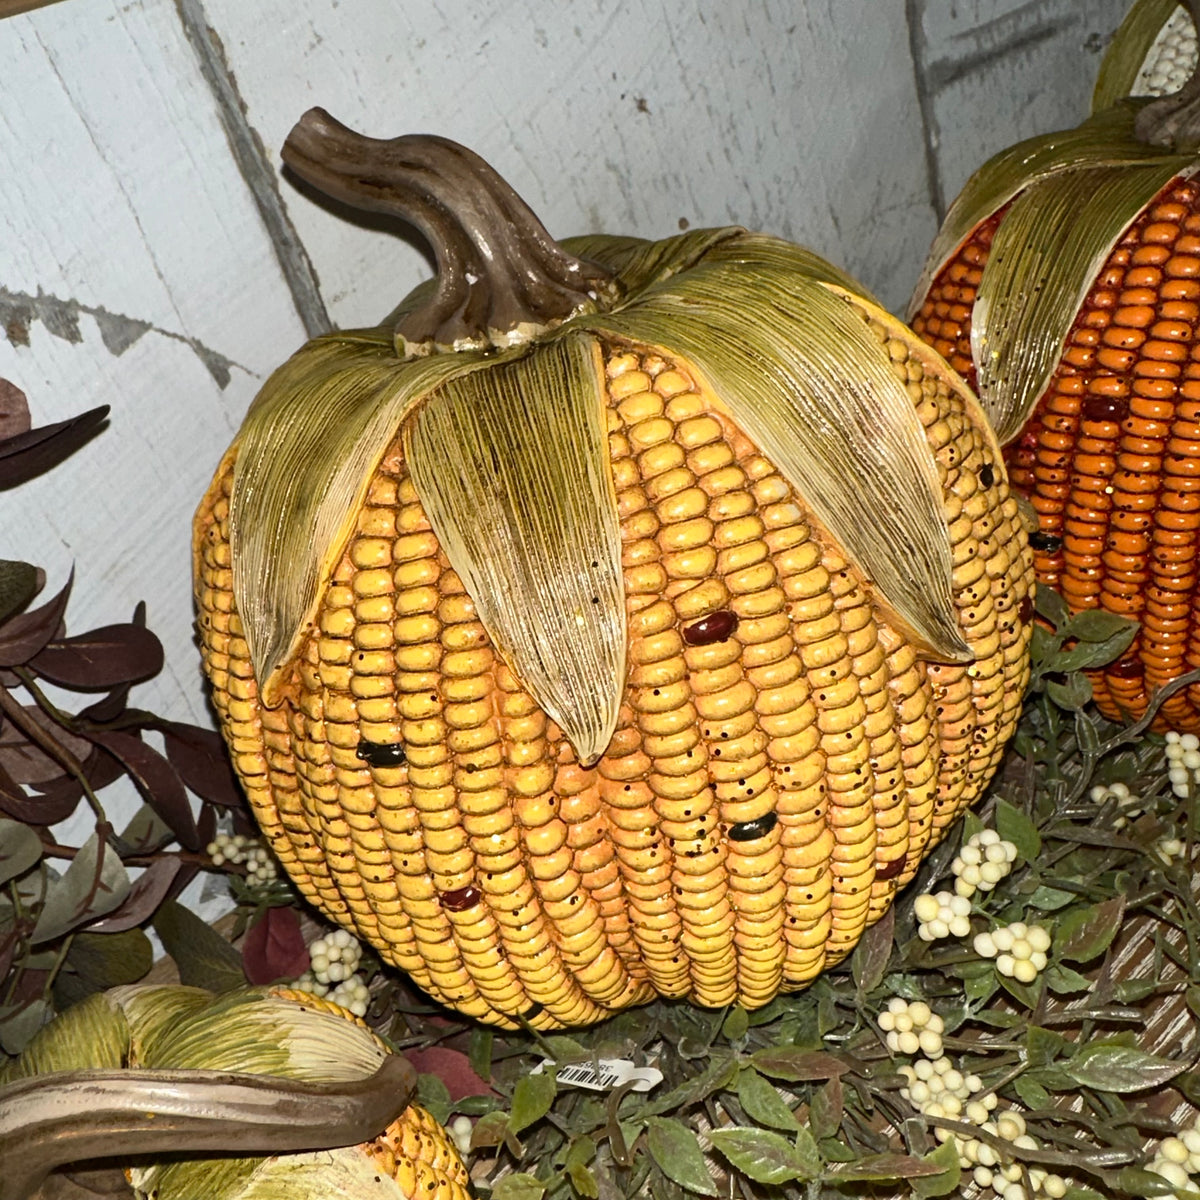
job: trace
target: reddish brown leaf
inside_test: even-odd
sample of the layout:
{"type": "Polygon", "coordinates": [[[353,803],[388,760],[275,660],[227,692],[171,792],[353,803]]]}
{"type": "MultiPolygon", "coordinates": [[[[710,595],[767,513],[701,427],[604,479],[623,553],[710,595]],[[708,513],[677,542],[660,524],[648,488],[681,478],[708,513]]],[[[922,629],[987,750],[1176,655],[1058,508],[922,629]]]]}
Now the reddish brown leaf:
{"type": "Polygon", "coordinates": [[[16,613],[24,609],[42,589],[45,583],[45,571],[30,564],[19,560],[0,560],[0,624],[16,613]]]}
{"type": "Polygon", "coordinates": [[[223,808],[245,808],[246,802],[234,772],[222,737],[214,731],[183,723],[163,722],[155,725],[163,737],[166,756],[190,790],[202,799],[223,808]]]}
{"type": "Polygon", "coordinates": [[[248,980],[254,985],[266,985],[281,979],[294,979],[308,969],[310,960],[295,910],[287,907],[267,908],[260,920],[250,927],[243,942],[242,953],[244,970],[248,980]]]}
{"type": "Polygon", "coordinates": [[[73,569],[65,586],[54,598],[38,608],[12,617],[0,626],[0,667],[13,667],[23,665],[63,632],[63,618],[73,581],[73,569]]]}
{"type": "Polygon", "coordinates": [[[177,772],[161,754],[132,735],[117,731],[95,731],[88,734],[89,738],[109,752],[120,762],[139,789],[146,801],[175,833],[181,844],[188,849],[199,849],[199,837],[187,792],[177,772]]]}
{"type": "Polygon", "coordinates": [[[63,421],[31,429],[0,441],[0,488],[9,488],[42,474],[73,453],[99,432],[108,415],[109,406],[103,405],[63,421]]]}
{"type": "MultiPolygon", "coordinates": [[[[46,783],[64,774],[65,766],[35,743],[7,716],[0,728],[0,763],[16,783],[46,783]]],[[[30,705],[22,709],[30,721],[40,727],[65,751],[81,762],[91,754],[90,744],[56,723],[38,707],[30,705]]]]}
{"type": "Polygon", "coordinates": [[[164,662],[162,645],[156,635],[147,629],[133,624],[113,624],[70,638],[52,640],[39,652],[28,660],[30,667],[50,682],[74,689],[105,689],[150,678],[160,671],[164,662]]]}
{"type": "Polygon", "coordinates": [[[51,826],[69,817],[75,810],[83,794],[82,789],[74,779],[64,776],[47,784],[33,786],[32,794],[25,794],[23,798],[7,795],[0,799],[0,808],[13,818],[35,826],[51,826]]]}
{"type": "Polygon", "coordinates": [[[31,426],[31,417],[26,396],[23,391],[7,379],[0,378],[0,442],[15,437],[28,431],[31,426]]]}
{"type": "Polygon", "coordinates": [[[114,910],[99,920],[85,927],[88,931],[98,933],[115,933],[127,930],[141,924],[153,915],[170,890],[181,867],[181,861],[173,856],[165,856],[155,860],[134,882],[125,900],[114,910]]]}
{"type": "Polygon", "coordinates": [[[472,1069],[467,1055],[461,1051],[438,1045],[434,1045],[414,1050],[405,1049],[405,1054],[418,1073],[435,1075],[445,1082],[452,1102],[470,1096],[496,1094],[489,1084],[472,1069]]]}

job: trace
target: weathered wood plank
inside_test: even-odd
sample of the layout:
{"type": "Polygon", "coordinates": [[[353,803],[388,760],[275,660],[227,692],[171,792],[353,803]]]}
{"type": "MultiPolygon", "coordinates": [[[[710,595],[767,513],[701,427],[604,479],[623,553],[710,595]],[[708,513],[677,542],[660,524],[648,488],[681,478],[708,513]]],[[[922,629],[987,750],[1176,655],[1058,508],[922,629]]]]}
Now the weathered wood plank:
{"type": "MultiPolygon", "coordinates": [[[[224,50],[253,127],[273,154],[302,110],[319,103],[341,120],[376,136],[433,131],[466,143],[493,162],[558,235],[598,231],[664,237],[681,227],[739,223],[799,239],[859,275],[891,304],[902,301],[934,232],[903,6],[868,0],[820,0],[713,6],[619,0],[554,9],[532,0],[483,0],[473,6],[360,0],[352,8],[332,2],[205,0],[204,11],[224,50]]],[[[366,221],[355,227],[289,185],[286,203],[315,262],[332,315],[340,325],[378,320],[429,267],[422,252],[404,241],[382,237],[366,221]]]]}

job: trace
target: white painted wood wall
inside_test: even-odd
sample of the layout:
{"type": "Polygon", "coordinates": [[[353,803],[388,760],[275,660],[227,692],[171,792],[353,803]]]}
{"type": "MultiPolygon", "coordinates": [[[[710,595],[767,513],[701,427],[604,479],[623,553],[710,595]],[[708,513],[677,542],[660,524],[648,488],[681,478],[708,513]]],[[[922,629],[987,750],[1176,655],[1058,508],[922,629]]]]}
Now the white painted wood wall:
{"type": "Polygon", "coordinates": [[[464,142],[491,160],[558,235],[598,231],[660,237],[689,226],[740,223],[802,241],[857,275],[895,309],[903,307],[946,202],[987,155],[1022,137],[1075,123],[1083,116],[1103,45],[1123,16],[1128,0],[558,0],[69,0],[0,22],[0,372],[27,392],[37,425],[108,402],[111,428],[51,474],[3,495],[0,555],[42,564],[55,591],[74,564],[78,579],[68,616],[72,631],[127,619],[139,599],[167,649],[167,670],[135,694],[140,703],[176,720],[209,721],[192,636],[188,535],[192,511],[259,383],[310,334],[380,319],[430,267],[415,243],[337,218],[279,175],[277,150],[294,120],[314,103],[373,136],[433,131],[464,142]]]}

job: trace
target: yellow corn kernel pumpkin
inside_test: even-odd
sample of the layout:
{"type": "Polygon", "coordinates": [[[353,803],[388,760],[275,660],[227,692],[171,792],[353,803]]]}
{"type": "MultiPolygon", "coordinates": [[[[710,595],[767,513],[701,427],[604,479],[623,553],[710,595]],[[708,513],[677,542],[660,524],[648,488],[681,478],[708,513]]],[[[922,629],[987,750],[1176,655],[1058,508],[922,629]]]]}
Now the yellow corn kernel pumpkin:
{"type": "Polygon", "coordinates": [[[40,1030],[21,1056],[0,1071],[0,1150],[22,1152],[6,1165],[35,1187],[46,1166],[78,1158],[104,1157],[123,1166],[140,1200],[240,1200],[320,1200],[335,1194],[374,1200],[468,1200],[468,1175],[449,1134],[426,1111],[406,1102],[417,1084],[414,1068],[391,1054],[361,1020],[336,1004],[286,988],[245,989],[219,996],[195,987],[140,985],[113,989],[80,1002],[40,1030]],[[353,1145],[353,1139],[386,1126],[375,1138],[353,1145]]]}
{"type": "MultiPolygon", "coordinates": [[[[1031,537],[1039,581],[1059,590],[1071,611],[1098,609],[1140,621],[1138,637],[1116,662],[1089,673],[1097,706],[1113,720],[1142,715],[1155,692],[1200,664],[1200,169],[1200,154],[1171,148],[1182,100],[1170,97],[1149,104],[1129,102],[1095,115],[1077,129],[1031,139],[999,154],[972,177],[946,217],[909,310],[912,326],[974,385],[1002,444],[1013,487],[1030,497],[1040,525],[1031,537]]],[[[1171,694],[1159,711],[1158,727],[1200,731],[1200,686],[1171,694]]]]}
{"type": "Polygon", "coordinates": [[[444,1003],[495,1025],[578,1026],[658,995],[758,1007],[846,956],[960,811],[981,794],[1014,727],[1029,663],[1031,556],[998,449],[970,393],[947,366],[841,273],[797,246],[737,229],[704,230],[656,243],[605,236],[554,243],[507,184],[465,148],[431,137],[367,140],[314,109],[292,130],[283,155],[294,170],[337,198],[408,215],[434,242],[441,275],[400,306],[393,327],[332,334],[309,343],[266,384],[196,514],[195,555],[201,647],[223,729],[260,826],[304,895],[444,1003]]]}

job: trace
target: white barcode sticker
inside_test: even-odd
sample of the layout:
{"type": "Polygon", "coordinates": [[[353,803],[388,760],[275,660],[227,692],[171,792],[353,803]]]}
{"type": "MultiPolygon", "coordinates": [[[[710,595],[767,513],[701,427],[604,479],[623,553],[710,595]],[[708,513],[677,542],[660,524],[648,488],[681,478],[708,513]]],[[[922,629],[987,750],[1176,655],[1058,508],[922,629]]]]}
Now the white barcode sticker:
{"type": "MultiPolygon", "coordinates": [[[[653,1067],[636,1068],[630,1060],[614,1059],[600,1059],[589,1062],[583,1062],[560,1066],[557,1071],[557,1080],[560,1085],[572,1086],[601,1091],[611,1090],[628,1083],[632,1083],[632,1091],[647,1092],[663,1080],[662,1072],[653,1067]]],[[[549,1060],[545,1060],[533,1069],[531,1074],[541,1074],[549,1060]]]]}

